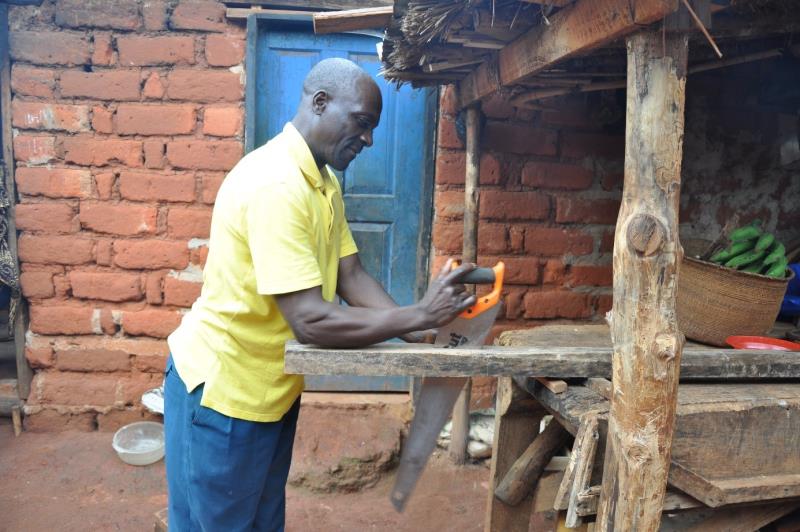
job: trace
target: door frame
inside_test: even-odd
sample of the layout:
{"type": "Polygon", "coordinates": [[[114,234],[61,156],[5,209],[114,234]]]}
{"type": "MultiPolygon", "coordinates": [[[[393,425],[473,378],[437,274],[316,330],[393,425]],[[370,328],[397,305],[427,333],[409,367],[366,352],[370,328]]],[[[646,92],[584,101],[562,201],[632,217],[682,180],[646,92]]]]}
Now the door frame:
{"type": "MultiPolygon", "coordinates": [[[[434,164],[436,148],[436,133],[438,121],[439,89],[415,89],[425,91],[425,110],[427,127],[423,139],[423,150],[424,170],[421,176],[419,193],[420,209],[420,229],[417,240],[417,258],[414,294],[415,299],[419,300],[424,294],[428,285],[431,253],[431,236],[433,216],[434,164]]],[[[312,13],[301,13],[289,15],[265,14],[250,14],[247,18],[247,25],[245,71],[246,78],[245,95],[245,154],[255,148],[256,128],[256,83],[259,60],[265,53],[259,45],[258,35],[262,32],[271,31],[299,30],[313,33],[312,13]]],[[[363,35],[365,32],[345,32],[363,35]]]]}

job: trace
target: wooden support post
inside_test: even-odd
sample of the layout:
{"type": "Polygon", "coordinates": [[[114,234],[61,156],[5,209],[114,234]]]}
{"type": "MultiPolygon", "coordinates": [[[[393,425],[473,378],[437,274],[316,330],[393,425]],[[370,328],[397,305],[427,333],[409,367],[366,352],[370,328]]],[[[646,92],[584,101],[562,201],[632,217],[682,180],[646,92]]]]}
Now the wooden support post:
{"type": "Polygon", "coordinates": [[[527,532],[529,528],[530,516],[532,508],[532,494],[528,496],[515,506],[507,505],[494,496],[495,489],[515,461],[536,437],[539,431],[539,423],[546,412],[538,405],[532,407],[529,395],[518,387],[510,377],[502,377],[498,379],[493,450],[491,462],[485,532],[527,532]]]}
{"type": "Polygon", "coordinates": [[[678,238],[678,218],[688,40],[684,33],[664,35],[659,28],[641,31],[627,39],[628,71],[626,144],[623,198],[617,222],[613,257],[614,279],[614,301],[611,331],[614,348],[612,359],[613,386],[598,524],[598,531],[626,530],[655,531],[659,527],[670,461],[670,451],[674,425],[681,354],[685,339],[678,329],[676,317],[677,277],[682,251],[678,238]]]}
{"type": "MultiPolygon", "coordinates": [[[[480,152],[479,139],[480,133],[479,129],[480,103],[470,106],[466,111],[466,165],[463,251],[462,258],[464,262],[477,262],[477,240],[479,217],[479,172],[480,152]]],[[[449,454],[454,463],[461,464],[466,463],[469,432],[469,407],[471,400],[471,379],[468,379],[455,404],[452,419],[451,439],[449,447],[449,454]]]]}

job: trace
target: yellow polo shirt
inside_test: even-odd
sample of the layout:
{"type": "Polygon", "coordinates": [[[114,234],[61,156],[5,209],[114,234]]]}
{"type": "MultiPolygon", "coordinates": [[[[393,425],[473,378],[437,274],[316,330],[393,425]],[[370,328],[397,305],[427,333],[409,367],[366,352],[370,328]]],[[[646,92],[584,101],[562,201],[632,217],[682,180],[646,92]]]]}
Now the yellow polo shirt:
{"type": "Polygon", "coordinates": [[[291,329],[280,312],[273,295],[293,292],[321,285],[324,300],[333,301],[336,291],[339,258],[358,252],[345,218],[341,189],[335,176],[326,168],[320,172],[304,139],[289,122],[282,132],[266,144],[245,156],[226,177],[218,193],[212,216],[208,257],[203,273],[202,293],[168,341],[176,369],[190,392],[205,382],[201,404],[228,416],[254,421],[277,421],[285,414],[302,391],[303,377],[284,374],[284,343],[294,337],[291,329]]]}

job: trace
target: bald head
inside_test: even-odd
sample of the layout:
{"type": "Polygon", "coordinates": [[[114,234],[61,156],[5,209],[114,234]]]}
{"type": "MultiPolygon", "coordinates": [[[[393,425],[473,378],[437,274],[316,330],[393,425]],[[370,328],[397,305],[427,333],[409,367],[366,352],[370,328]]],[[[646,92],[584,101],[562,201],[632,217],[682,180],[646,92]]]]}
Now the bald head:
{"type": "Polygon", "coordinates": [[[347,90],[351,89],[354,83],[361,78],[367,78],[371,79],[370,75],[357,64],[349,60],[341,58],[331,58],[320,61],[309,72],[304,80],[303,87],[304,96],[312,95],[319,90],[323,90],[330,93],[336,93],[342,90],[347,90]]]}
{"type": "Polygon", "coordinates": [[[382,106],[381,92],[375,80],[363,69],[352,61],[341,58],[331,58],[318,62],[307,75],[304,81],[302,98],[296,115],[292,122],[306,141],[319,167],[328,164],[339,170],[346,168],[362,149],[372,145],[372,131],[378,124],[382,106]]]}

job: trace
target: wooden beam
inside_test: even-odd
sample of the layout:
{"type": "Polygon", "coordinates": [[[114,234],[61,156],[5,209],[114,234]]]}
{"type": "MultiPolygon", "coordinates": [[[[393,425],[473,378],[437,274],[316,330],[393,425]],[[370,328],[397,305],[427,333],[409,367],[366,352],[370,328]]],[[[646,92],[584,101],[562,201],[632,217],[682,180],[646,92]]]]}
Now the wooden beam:
{"type": "Polygon", "coordinates": [[[226,8],[226,18],[231,19],[245,19],[252,14],[275,15],[307,15],[311,18],[312,13],[302,11],[286,9],[264,9],[259,6],[243,8],[233,7],[226,8]]]}
{"type": "MultiPolygon", "coordinates": [[[[329,10],[333,11],[342,10],[348,10],[361,8],[384,7],[394,5],[394,0],[246,0],[244,3],[252,5],[261,5],[273,7],[282,7],[300,10],[311,10],[316,11],[329,10]]],[[[236,4],[241,5],[242,2],[234,0],[225,0],[224,4],[236,4]]]]}
{"type": "MultiPolygon", "coordinates": [[[[289,341],[286,346],[285,369],[287,373],[319,375],[428,376],[477,376],[547,375],[553,378],[594,377],[610,378],[612,371],[612,347],[516,347],[486,346],[479,348],[460,348],[444,349],[428,344],[383,343],[360,349],[325,348],[289,341]]],[[[698,379],[731,379],[796,378],[800,373],[800,359],[796,353],[766,350],[739,350],[711,347],[707,348],[686,349],[681,360],[681,378],[698,379]]]]}
{"type": "Polygon", "coordinates": [[[324,12],[314,13],[313,18],[313,25],[315,34],[326,34],[368,29],[385,28],[391,21],[393,13],[393,6],[381,7],[367,8],[330,12],[324,12]]]}
{"type": "Polygon", "coordinates": [[[500,50],[497,62],[483,64],[459,84],[460,104],[466,106],[494,92],[502,86],[513,84],[525,77],[541,71],[566,58],[592,49],[637,30],[643,25],[657,21],[678,8],[678,0],[640,0],[633,2],[626,0],[579,0],[549,17],[550,25],[541,23],[500,50]]]}
{"type": "Polygon", "coordinates": [[[688,45],[687,34],[664,34],[657,29],[642,31],[627,38],[628,59],[627,120],[623,197],[616,229],[614,251],[614,304],[611,332],[614,345],[612,391],[602,489],[597,524],[599,531],[624,530],[658,530],[666,487],[675,417],[681,356],[685,339],[678,328],[676,313],[677,277],[682,251],[678,238],[678,216],[688,45]]]}

